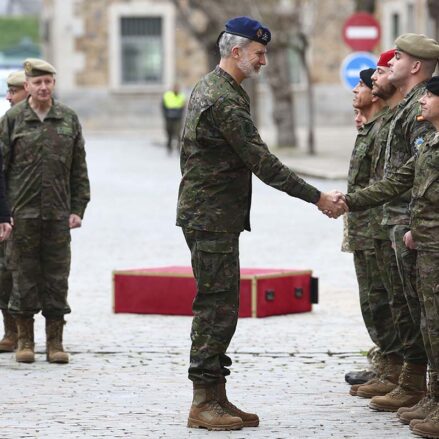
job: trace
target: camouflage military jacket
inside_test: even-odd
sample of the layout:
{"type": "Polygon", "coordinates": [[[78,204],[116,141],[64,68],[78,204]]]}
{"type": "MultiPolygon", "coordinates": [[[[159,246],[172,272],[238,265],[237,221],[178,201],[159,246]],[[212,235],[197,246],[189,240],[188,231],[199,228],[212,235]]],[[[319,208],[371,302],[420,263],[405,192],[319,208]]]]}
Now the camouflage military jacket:
{"type": "Polygon", "coordinates": [[[177,211],[177,225],[193,229],[217,232],[239,232],[245,229],[250,231],[251,179],[253,173],[264,182],[295,197],[314,203],[318,201],[320,194],[318,190],[301,179],[273,155],[261,139],[251,118],[249,97],[240,85],[228,74],[217,66],[215,70],[206,75],[195,87],[189,101],[182,141],[181,160],[182,179],[180,184],[177,211]]]}
{"type": "Polygon", "coordinates": [[[369,187],[360,191],[347,196],[347,202],[350,209],[357,210],[378,205],[394,198],[412,188],[412,199],[410,205],[410,227],[418,249],[439,251],[439,132],[428,136],[418,152],[398,171],[369,187]]]}
{"type": "MultiPolygon", "coordinates": [[[[434,132],[434,129],[430,123],[426,121],[419,121],[418,118],[421,113],[418,101],[425,92],[425,81],[414,87],[406,96],[397,107],[395,115],[391,122],[386,146],[385,161],[385,176],[388,176],[395,172],[408,161],[409,158],[414,155],[428,134],[434,132]]],[[[385,205],[383,209],[383,224],[389,225],[400,224],[409,224],[410,217],[408,208],[410,201],[410,194],[409,192],[385,205]]]]}
{"type": "Polygon", "coordinates": [[[26,100],[9,109],[0,122],[0,147],[4,157],[7,192],[7,197],[11,207],[13,218],[38,218],[55,220],[66,219],[72,212],[82,217],[90,197],[89,183],[85,158],[84,142],[80,125],[76,114],[69,108],[55,101],[43,123],[38,117],[26,100]]]}
{"type": "MultiPolygon", "coordinates": [[[[369,185],[379,181],[384,178],[384,165],[386,145],[392,118],[395,113],[396,107],[391,109],[387,106],[382,116],[379,129],[376,134],[374,142],[371,161],[370,178],[369,185]]],[[[387,227],[382,225],[383,217],[383,206],[379,206],[369,210],[369,228],[370,236],[374,239],[380,239],[384,240],[389,238],[387,227]]]]}
{"type": "MultiPolygon", "coordinates": [[[[359,130],[351,157],[348,176],[348,192],[353,192],[369,185],[371,164],[373,148],[375,137],[380,128],[382,116],[384,111],[379,111],[374,117],[359,130]]],[[[369,214],[366,210],[362,212],[349,212],[347,221],[348,241],[349,248],[353,251],[358,250],[365,250],[373,248],[373,242],[368,229],[369,225],[369,214]]]]}

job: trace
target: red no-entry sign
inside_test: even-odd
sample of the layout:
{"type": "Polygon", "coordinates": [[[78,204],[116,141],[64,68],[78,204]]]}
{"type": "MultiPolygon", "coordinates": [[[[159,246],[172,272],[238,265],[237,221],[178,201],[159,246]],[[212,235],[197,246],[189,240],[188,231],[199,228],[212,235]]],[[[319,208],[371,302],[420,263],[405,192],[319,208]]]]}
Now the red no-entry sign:
{"type": "Polygon", "coordinates": [[[352,15],[346,21],[343,28],[343,38],[346,44],[354,50],[357,51],[372,51],[374,47],[378,44],[380,37],[380,26],[378,22],[371,14],[364,12],[360,12],[352,15]]]}

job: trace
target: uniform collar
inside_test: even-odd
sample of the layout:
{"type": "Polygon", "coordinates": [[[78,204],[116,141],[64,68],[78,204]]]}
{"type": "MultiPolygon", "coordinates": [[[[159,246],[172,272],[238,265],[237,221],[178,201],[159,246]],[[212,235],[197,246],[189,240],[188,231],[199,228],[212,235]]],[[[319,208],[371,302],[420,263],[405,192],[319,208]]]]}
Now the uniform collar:
{"type": "MultiPolygon", "coordinates": [[[[45,119],[62,119],[63,117],[59,104],[53,99],[52,100],[52,105],[45,119]]],[[[29,98],[26,99],[25,107],[23,111],[24,115],[24,119],[27,121],[40,121],[40,120],[37,115],[31,107],[29,103],[29,98]]]]}
{"type": "Polygon", "coordinates": [[[248,101],[250,100],[248,95],[241,85],[238,84],[233,77],[224,70],[218,65],[217,65],[214,71],[214,73],[218,76],[223,78],[228,82],[229,82],[234,89],[238,92],[248,101]]]}
{"type": "Polygon", "coordinates": [[[388,108],[389,107],[384,107],[375,113],[370,120],[366,123],[363,125],[366,127],[373,124],[379,118],[385,114],[388,108]]]}
{"type": "Polygon", "coordinates": [[[404,98],[399,105],[401,106],[405,106],[409,102],[417,95],[420,89],[424,89],[426,85],[427,81],[422,81],[414,86],[407,94],[404,98]]]}

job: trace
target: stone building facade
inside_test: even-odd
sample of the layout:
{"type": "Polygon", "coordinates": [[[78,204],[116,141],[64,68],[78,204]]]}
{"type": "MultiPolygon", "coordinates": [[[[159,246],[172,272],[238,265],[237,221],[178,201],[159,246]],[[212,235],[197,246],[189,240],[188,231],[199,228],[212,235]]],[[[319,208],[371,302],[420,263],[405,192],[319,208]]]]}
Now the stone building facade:
{"type": "MultiPolygon", "coordinates": [[[[60,97],[76,109],[89,127],[138,128],[154,127],[160,124],[160,101],[162,93],[176,81],[188,94],[195,83],[207,70],[207,63],[202,48],[186,29],[171,0],[43,0],[42,29],[44,45],[44,56],[55,65],[58,71],[57,80],[57,90],[60,97]]],[[[343,23],[354,11],[354,0],[310,0],[304,13],[305,29],[310,41],[308,57],[315,93],[317,124],[352,124],[352,93],[342,86],[340,78],[340,65],[350,50],[343,42],[342,33],[343,23]]],[[[298,67],[298,63],[293,63],[292,87],[295,91],[296,116],[299,124],[306,124],[306,86],[305,77],[298,67]]],[[[262,128],[272,129],[271,113],[272,105],[270,92],[266,83],[262,77],[258,86],[259,117],[262,128]]],[[[378,14],[390,18],[395,3],[425,3],[426,0],[380,0],[378,14]]],[[[383,30],[383,47],[388,47],[392,38],[387,23],[383,30]]],[[[419,22],[425,22],[425,17],[419,16],[419,22]]],[[[377,54],[382,47],[376,47],[377,54]]]]}

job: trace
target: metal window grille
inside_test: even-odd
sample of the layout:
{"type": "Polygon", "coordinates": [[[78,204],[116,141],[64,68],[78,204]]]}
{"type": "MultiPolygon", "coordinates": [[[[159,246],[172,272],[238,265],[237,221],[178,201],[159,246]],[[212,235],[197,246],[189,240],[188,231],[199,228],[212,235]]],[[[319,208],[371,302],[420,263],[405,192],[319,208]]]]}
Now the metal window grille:
{"type": "Polygon", "coordinates": [[[162,17],[121,17],[121,35],[122,83],[137,85],[162,82],[163,74],[163,50],[162,17]]]}

